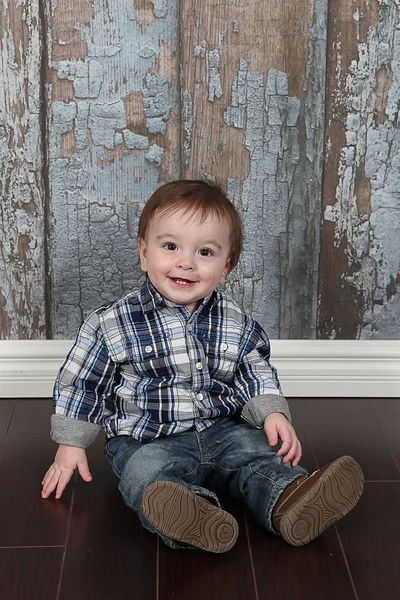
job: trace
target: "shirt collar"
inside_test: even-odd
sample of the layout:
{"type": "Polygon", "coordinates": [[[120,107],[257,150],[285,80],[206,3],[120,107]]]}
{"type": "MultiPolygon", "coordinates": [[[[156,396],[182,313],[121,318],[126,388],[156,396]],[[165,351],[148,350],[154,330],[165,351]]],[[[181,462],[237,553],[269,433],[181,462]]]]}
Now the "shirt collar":
{"type": "Polygon", "coordinates": [[[140,291],[139,296],[139,300],[141,304],[143,312],[146,314],[152,310],[156,309],[157,306],[161,305],[165,305],[165,299],[159,293],[152,284],[149,278],[147,277],[140,291]]]}
{"type": "MultiPolygon", "coordinates": [[[[167,306],[173,308],[181,305],[172,302],[164,298],[155,288],[147,276],[139,294],[139,299],[142,309],[145,314],[155,309],[160,306],[167,306]]],[[[215,290],[204,298],[197,311],[200,313],[207,304],[210,308],[220,299],[221,293],[217,290],[215,290]]]]}

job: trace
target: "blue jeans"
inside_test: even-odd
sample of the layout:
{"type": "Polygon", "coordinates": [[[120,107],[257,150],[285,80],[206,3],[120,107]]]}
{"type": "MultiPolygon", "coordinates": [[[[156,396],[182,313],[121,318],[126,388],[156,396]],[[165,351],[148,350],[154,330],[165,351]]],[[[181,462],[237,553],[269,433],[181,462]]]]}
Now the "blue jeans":
{"type": "Polygon", "coordinates": [[[216,492],[221,490],[244,502],[249,512],[260,525],[270,532],[276,533],[272,524],[272,513],[278,498],[286,487],[299,476],[307,473],[301,466],[292,467],[290,463],[283,464],[282,458],[277,455],[277,448],[270,447],[264,430],[257,429],[241,419],[225,416],[203,432],[190,431],[155,439],[150,442],[142,443],[128,436],[121,436],[109,439],[105,447],[105,453],[119,479],[119,489],[126,504],[137,513],[143,526],[149,530],[158,533],[167,545],[178,549],[184,546],[159,534],[144,517],[141,510],[142,497],[147,487],[152,483],[158,481],[171,481],[184,486],[220,507],[216,492]]]}

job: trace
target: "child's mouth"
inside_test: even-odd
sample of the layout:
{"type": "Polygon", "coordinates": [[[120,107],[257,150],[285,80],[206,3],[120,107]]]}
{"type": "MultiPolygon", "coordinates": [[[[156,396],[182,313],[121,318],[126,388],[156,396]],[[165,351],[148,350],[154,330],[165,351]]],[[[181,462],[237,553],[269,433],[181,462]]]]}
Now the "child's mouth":
{"type": "Polygon", "coordinates": [[[170,277],[170,280],[175,284],[178,286],[183,287],[189,287],[195,284],[195,282],[193,281],[181,278],[176,278],[170,277]]]}

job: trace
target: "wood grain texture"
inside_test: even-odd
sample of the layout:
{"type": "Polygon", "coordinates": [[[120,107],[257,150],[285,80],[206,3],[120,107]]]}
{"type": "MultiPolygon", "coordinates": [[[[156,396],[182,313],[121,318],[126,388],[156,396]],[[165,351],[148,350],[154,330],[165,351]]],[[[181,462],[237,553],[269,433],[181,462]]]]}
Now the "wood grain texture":
{"type": "Polygon", "coordinates": [[[385,600],[397,597],[400,586],[400,561],[399,546],[400,512],[398,508],[400,504],[400,481],[391,483],[367,483],[362,497],[356,508],[337,525],[340,538],[345,550],[349,566],[358,595],[359,600],[385,600]]]}
{"type": "Polygon", "coordinates": [[[19,400],[16,407],[0,460],[0,540],[0,546],[30,546],[63,545],[66,541],[68,518],[71,499],[71,489],[67,491],[61,500],[57,501],[53,498],[44,501],[40,495],[42,478],[53,461],[57,446],[49,439],[50,427],[50,416],[52,412],[52,404],[50,400],[19,400]]]}
{"type": "Polygon", "coordinates": [[[318,467],[310,444],[307,430],[304,423],[299,400],[292,398],[287,400],[288,402],[292,420],[292,424],[294,428],[302,446],[302,455],[300,463],[301,466],[311,473],[318,467]]]}
{"type": "MultiPolygon", "coordinates": [[[[364,494],[355,509],[335,526],[305,547],[292,547],[279,538],[263,532],[247,517],[247,532],[241,507],[226,498],[220,498],[224,507],[239,519],[240,535],[237,545],[225,555],[214,555],[196,551],[175,551],[168,548],[155,536],[144,530],[133,513],[124,505],[117,488],[117,480],[103,455],[101,437],[87,452],[94,479],[89,485],[75,478],[74,502],[69,533],[60,546],[53,546],[59,536],[53,533],[64,522],[61,514],[45,519],[38,511],[35,502],[41,470],[49,459],[49,447],[46,442],[51,401],[17,400],[6,445],[7,452],[0,460],[0,501],[6,495],[8,502],[0,504],[0,595],[3,600],[80,600],[112,600],[122,597],[132,597],[145,600],[200,599],[236,600],[281,598],[329,600],[396,600],[400,586],[400,570],[398,544],[400,533],[399,507],[400,497],[400,481],[366,483],[364,494]],[[30,478],[24,468],[28,448],[29,468],[35,475],[30,478]],[[29,536],[14,536],[16,530],[29,530],[29,536]],[[3,479],[4,457],[8,463],[7,479],[3,479]],[[36,407],[30,413],[26,404],[36,407]],[[44,527],[52,533],[43,536],[44,527]],[[11,533],[3,535],[7,527],[11,533]]],[[[336,455],[345,448],[357,451],[357,457],[369,457],[375,450],[383,473],[392,472],[393,460],[390,453],[382,453],[382,447],[396,440],[400,400],[385,400],[369,401],[375,412],[365,410],[364,401],[360,400],[361,412],[353,409],[344,413],[348,424],[343,428],[343,414],[332,400],[326,416],[315,408],[314,399],[307,412],[302,404],[309,400],[290,400],[294,425],[303,442],[305,466],[313,470],[313,453],[320,460],[325,446],[336,455]],[[371,424],[371,413],[377,428],[376,434],[371,424]]],[[[45,511],[51,511],[54,504],[45,502],[45,511]]]]}
{"type": "MultiPolygon", "coordinates": [[[[261,530],[252,519],[248,517],[249,537],[257,584],[258,600],[266,600],[277,597],[295,600],[301,600],[312,597],[325,600],[356,600],[340,545],[334,529],[329,529],[318,538],[306,546],[300,548],[292,547],[279,537],[271,535],[261,530]]],[[[307,428],[303,420],[300,404],[298,400],[290,399],[289,404],[294,428],[302,444],[303,452],[300,464],[311,473],[317,468],[309,440],[307,428]]]]}
{"type": "Polygon", "coordinates": [[[3,448],[3,444],[9,427],[14,409],[15,408],[16,400],[1,399],[0,404],[0,457],[3,448]]]}
{"type": "Polygon", "coordinates": [[[43,160],[41,126],[42,119],[41,108],[40,66],[41,60],[41,31],[38,0],[26,1],[11,0],[0,4],[0,199],[0,339],[35,339],[45,337],[46,323],[45,311],[44,186],[42,178],[43,160]]]}
{"type": "Polygon", "coordinates": [[[64,548],[0,548],[0,583],[1,597],[5,600],[53,600],[57,597],[57,593],[64,548]]]}
{"type": "Polygon", "coordinates": [[[188,25],[182,29],[182,120],[184,176],[210,178],[223,185],[243,215],[246,237],[245,250],[241,265],[231,276],[228,288],[245,308],[267,328],[272,337],[287,338],[315,337],[316,292],[319,245],[319,216],[321,187],[325,76],[326,0],[278,2],[238,1],[215,2],[183,2],[182,22],[188,25]]]}
{"type": "Polygon", "coordinates": [[[328,48],[326,145],[320,273],[320,302],[318,322],[318,334],[320,338],[367,339],[398,339],[400,334],[400,248],[398,241],[400,232],[399,161],[400,154],[399,101],[400,14],[397,0],[357,0],[350,3],[345,0],[330,3],[328,48]]]}
{"type": "Polygon", "coordinates": [[[399,402],[395,399],[382,399],[380,400],[370,400],[370,404],[388,445],[400,473],[400,411],[399,402]]]}
{"type": "Polygon", "coordinates": [[[351,455],[360,463],[366,480],[396,481],[400,479],[399,474],[381,430],[367,400],[359,399],[326,399],[322,401],[318,399],[301,399],[299,402],[307,431],[319,467],[343,455],[351,455]]]}
{"type": "Polygon", "coordinates": [[[320,598],[324,600],[356,600],[341,548],[334,529],[330,529],[306,546],[297,548],[289,545],[282,538],[273,536],[261,531],[250,521],[249,526],[249,536],[252,552],[259,600],[267,600],[277,597],[295,600],[302,600],[310,598],[320,598]]]}
{"type": "Polygon", "coordinates": [[[104,438],[100,436],[88,450],[88,460],[93,479],[89,484],[76,477],[74,504],[71,517],[71,523],[61,585],[59,600],[92,600],[113,599],[122,595],[135,595],[142,600],[153,600],[156,596],[157,558],[157,537],[143,528],[134,512],[125,505],[117,488],[118,480],[103,453],[104,438]]]}
{"type": "Polygon", "coordinates": [[[74,334],[85,315],[100,304],[125,294],[142,280],[136,248],[138,215],[151,192],[162,182],[179,177],[180,116],[179,101],[178,2],[106,1],[81,0],[77,2],[65,0],[53,4],[48,18],[49,44],[49,81],[51,100],[49,111],[49,134],[50,180],[54,222],[52,265],[54,276],[54,337],[68,337],[74,334]]]}
{"type": "Polygon", "coordinates": [[[235,517],[239,525],[239,535],[236,544],[229,552],[219,555],[193,550],[172,550],[160,541],[159,548],[159,600],[202,600],[210,595],[214,598],[246,598],[246,600],[256,600],[256,593],[252,570],[251,560],[246,531],[246,527],[243,508],[239,504],[221,496],[220,498],[221,506],[235,517]]]}
{"type": "Polygon", "coordinates": [[[268,2],[237,0],[207,1],[149,0],[59,0],[55,2],[4,0],[0,7],[0,197],[0,339],[71,338],[89,311],[141,284],[143,279],[136,251],[136,234],[139,214],[147,198],[160,183],[183,176],[214,179],[224,187],[243,215],[246,241],[242,263],[229,277],[226,288],[275,338],[399,339],[400,333],[400,175],[399,83],[400,79],[400,13],[397,0],[288,0],[268,2]]]}

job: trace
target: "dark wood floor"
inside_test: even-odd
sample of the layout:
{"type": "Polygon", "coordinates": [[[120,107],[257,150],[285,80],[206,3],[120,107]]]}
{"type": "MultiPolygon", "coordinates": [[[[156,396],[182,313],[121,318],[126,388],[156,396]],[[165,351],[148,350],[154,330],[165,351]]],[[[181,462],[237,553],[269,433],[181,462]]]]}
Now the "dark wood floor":
{"type": "Polygon", "coordinates": [[[310,471],[340,455],[351,454],[361,463],[366,477],[365,492],[359,504],[352,513],[309,545],[299,548],[291,547],[279,538],[260,531],[239,505],[224,499],[223,504],[239,520],[240,534],[236,545],[228,554],[214,555],[196,551],[173,551],[141,527],[136,517],[124,504],[117,490],[117,481],[102,453],[102,439],[98,440],[89,450],[89,460],[94,480],[88,485],[76,477],[61,500],[42,500],[40,494],[42,476],[52,461],[56,448],[49,438],[49,418],[52,409],[50,400],[0,400],[0,599],[5,600],[115,600],[121,598],[134,598],[138,600],[311,600],[395,600],[400,598],[400,400],[336,399],[292,399],[290,403],[295,426],[304,448],[302,464],[310,471]]]}

